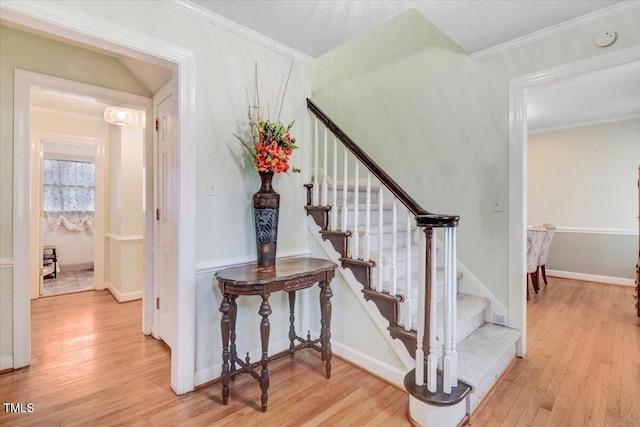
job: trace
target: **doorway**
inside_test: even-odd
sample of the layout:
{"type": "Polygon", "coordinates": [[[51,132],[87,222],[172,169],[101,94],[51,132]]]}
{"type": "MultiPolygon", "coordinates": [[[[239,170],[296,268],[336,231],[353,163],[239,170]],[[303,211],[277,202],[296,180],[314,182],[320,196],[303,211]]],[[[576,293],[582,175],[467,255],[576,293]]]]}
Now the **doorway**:
{"type": "MultiPolygon", "coordinates": [[[[96,222],[96,193],[102,195],[103,182],[96,174],[96,169],[103,170],[103,165],[96,165],[96,145],[105,144],[101,139],[92,140],[82,138],[81,142],[72,142],[72,138],[61,135],[53,135],[49,138],[37,131],[33,130],[34,142],[39,149],[39,180],[37,184],[40,197],[39,203],[41,214],[38,237],[42,263],[40,267],[39,296],[52,296],[90,290],[94,290],[96,282],[94,275],[95,271],[100,271],[102,266],[95,268],[96,263],[103,263],[102,259],[94,257],[97,251],[95,246],[102,241],[95,236],[96,222]]],[[[32,103],[31,111],[37,114],[38,107],[32,103]]],[[[40,111],[46,115],[48,111],[40,111]]],[[[104,216],[98,214],[98,219],[104,216]]]]}
{"type": "MultiPolygon", "coordinates": [[[[85,25],[85,15],[66,10],[63,14],[55,3],[40,4],[35,11],[26,1],[2,5],[3,19],[7,22],[105,51],[129,56],[136,59],[167,67],[173,68],[174,90],[176,97],[176,151],[177,155],[174,200],[174,209],[176,213],[176,256],[173,261],[179,284],[170,291],[175,307],[171,324],[175,331],[176,345],[171,354],[171,387],[179,395],[195,389],[195,318],[193,314],[195,307],[195,119],[195,57],[192,52],[157,38],[146,35],[110,22],[94,19],[95,25],[85,25]]],[[[15,76],[14,149],[14,170],[13,203],[14,219],[13,252],[14,256],[13,273],[13,368],[28,366],[30,359],[29,290],[19,284],[29,282],[29,241],[30,172],[28,112],[28,87],[39,82],[27,76],[15,76]]],[[[144,331],[150,331],[153,310],[153,289],[146,288],[143,307],[144,331]]],[[[144,235],[151,235],[153,231],[147,224],[144,235]]],[[[149,255],[144,258],[146,264],[153,258],[149,255]]]]}
{"type": "Polygon", "coordinates": [[[509,269],[509,326],[521,331],[521,339],[517,346],[517,355],[522,358],[526,353],[527,342],[526,327],[527,323],[526,310],[527,306],[526,289],[523,285],[526,274],[526,238],[527,216],[527,93],[530,88],[568,77],[599,70],[640,60],[640,50],[632,47],[605,54],[573,63],[561,65],[555,68],[515,78],[510,81],[509,150],[509,269]]]}

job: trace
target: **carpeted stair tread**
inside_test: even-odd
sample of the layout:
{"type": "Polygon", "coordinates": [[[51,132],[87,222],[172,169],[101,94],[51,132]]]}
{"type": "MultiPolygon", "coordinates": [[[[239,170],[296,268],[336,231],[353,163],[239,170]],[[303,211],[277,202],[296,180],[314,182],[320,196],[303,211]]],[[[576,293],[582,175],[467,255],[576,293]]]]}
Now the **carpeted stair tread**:
{"type": "Polygon", "coordinates": [[[521,335],[517,330],[493,324],[486,323],[465,339],[460,342],[457,348],[458,356],[458,366],[459,378],[470,384],[474,387],[474,391],[471,395],[471,409],[473,410],[508,366],[515,356],[515,345],[521,335]]]}

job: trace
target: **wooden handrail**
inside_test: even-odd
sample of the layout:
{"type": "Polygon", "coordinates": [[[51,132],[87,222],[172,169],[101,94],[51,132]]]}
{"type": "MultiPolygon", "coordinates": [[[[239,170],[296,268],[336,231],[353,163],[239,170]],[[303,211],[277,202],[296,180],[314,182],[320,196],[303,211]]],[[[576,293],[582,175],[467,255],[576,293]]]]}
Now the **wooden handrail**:
{"type": "Polygon", "coordinates": [[[457,226],[459,220],[459,216],[451,215],[441,215],[432,213],[424,209],[401,187],[371,158],[335,123],[314,103],[311,99],[307,98],[307,107],[314,115],[318,119],[334,134],[337,139],[341,141],[346,148],[401,202],[416,218],[417,225],[421,227],[453,227],[457,226]]]}

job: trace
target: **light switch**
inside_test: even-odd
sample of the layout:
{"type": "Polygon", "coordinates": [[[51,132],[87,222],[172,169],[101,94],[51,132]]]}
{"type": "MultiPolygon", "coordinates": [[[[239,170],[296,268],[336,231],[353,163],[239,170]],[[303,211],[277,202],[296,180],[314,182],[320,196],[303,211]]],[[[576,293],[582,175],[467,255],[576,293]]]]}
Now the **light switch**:
{"type": "Polygon", "coordinates": [[[501,197],[496,197],[492,199],[492,211],[495,212],[503,212],[503,201],[501,197]]]}
{"type": "Polygon", "coordinates": [[[206,183],[207,187],[207,195],[210,196],[218,196],[217,188],[213,180],[208,179],[206,183]]]}

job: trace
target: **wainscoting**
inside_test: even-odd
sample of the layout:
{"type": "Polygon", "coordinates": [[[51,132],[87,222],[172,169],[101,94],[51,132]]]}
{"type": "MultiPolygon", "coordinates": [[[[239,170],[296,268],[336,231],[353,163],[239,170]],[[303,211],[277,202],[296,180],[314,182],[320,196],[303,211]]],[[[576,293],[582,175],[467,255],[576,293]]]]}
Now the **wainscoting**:
{"type": "Polygon", "coordinates": [[[635,273],[635,267],[637,259],[638,230],[570,228],[558,226],[552,242],[547,265],[547,273],[559,277],[629,286],[634,285],[635,273]]]}
{"type": "Polygon", "coordinates": [[[105,280],[106,288],[114,297],[119,302],[125,302],[142,298],[142,290],[144,281],[143,238],[142,236],[126,236],[111,234],[105,234],[105,251],[108,255],[108,263],[105,267],[106,276],[105,280]]]}

